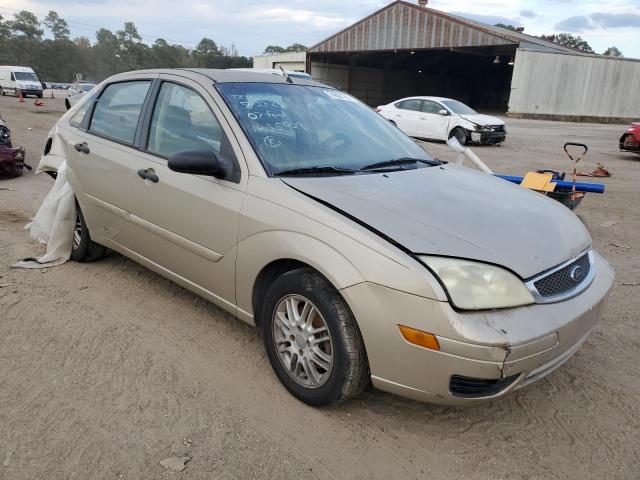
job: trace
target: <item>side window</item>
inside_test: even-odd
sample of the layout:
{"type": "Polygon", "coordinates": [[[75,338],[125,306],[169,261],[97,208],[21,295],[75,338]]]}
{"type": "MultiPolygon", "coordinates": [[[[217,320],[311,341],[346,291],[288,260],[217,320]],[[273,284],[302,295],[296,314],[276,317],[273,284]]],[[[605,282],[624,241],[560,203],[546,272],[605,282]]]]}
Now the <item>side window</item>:
{"type": "Polygon", "coordinates": [[[218,121],[203,98],[196,92],[186,87],[165,81],[160,88],[151,121],[147,150],[165,157],[169,157],[180,151],[193,150],[209,150],[214,152],[218,157],[222,156],[229,160],[234,158],[230,145],[226,138],[218,121]]]}
{"type": "Polygon", "coordinates": [[[89,130],[126,143],[133,143],[136,129],[141,110],[151,82],[146,80],[115,83],[107,86],[100,97],[95,107],[89,130]]]}
{"type": "Polygon", "coordinates": [[[421,110],[425,113],[436,114],[441,110],[445,108],[441,106],[434,102],[425,100],[423,104],[423,109],[421,110]]]}
{"type": "Polygon", "coordinates": [[[70,125],[77,127],[79,127],[81,124],[87,111],[93,102],[93,99],[88,99],[69,120],[70,125]]]}
{"type": "Polygon", "coordinates": [[[417,111],[421,111],[421,105],[422,101],[418,99],[410,99],[402,102],[396,105],[399,108],[404,110],[417,111]]]}

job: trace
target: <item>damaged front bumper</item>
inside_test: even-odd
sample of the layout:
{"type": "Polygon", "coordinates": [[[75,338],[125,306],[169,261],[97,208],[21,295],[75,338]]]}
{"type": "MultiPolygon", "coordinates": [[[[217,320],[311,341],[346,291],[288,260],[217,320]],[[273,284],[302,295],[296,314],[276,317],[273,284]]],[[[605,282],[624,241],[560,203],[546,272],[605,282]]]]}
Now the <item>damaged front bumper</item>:
{"type": "Polygon", "coordinates": [[[470,131],[469,137],[472,143],[483,144],[496,144],[504,142],[506,139],[506,130],[501,130],[499,131],[470,131]]]}
{"type": "Polygon", "coordinates": [[[636,139],[634,135],[629,134],[625,134],[620,138],[619,145],[620,150],[626,152],[636,153],[640,153],[640,140],[636,139]]]}
{"type": "Polygon", "coordinates": [[[378,285],[365,283],[341,290],[357,319],[367,314],[368,320],[359,322],[366,345],[373,385],[382,390],[418,400],[444,404],[467,404],[497,398],[540,379],[564,363],[579,349],[601,317],[614,277],[613,271],[602,257],[596,254],[597,275],[591,286],[574,298],[553,304],[541,304],[509,309],[466,313],[454,311],[448,303],[407,294],[378,285]],[[434,334],[439,341],[440,351],[416,346],[407,342],[400,333],[397,325],[404,325],[434,334]]]}

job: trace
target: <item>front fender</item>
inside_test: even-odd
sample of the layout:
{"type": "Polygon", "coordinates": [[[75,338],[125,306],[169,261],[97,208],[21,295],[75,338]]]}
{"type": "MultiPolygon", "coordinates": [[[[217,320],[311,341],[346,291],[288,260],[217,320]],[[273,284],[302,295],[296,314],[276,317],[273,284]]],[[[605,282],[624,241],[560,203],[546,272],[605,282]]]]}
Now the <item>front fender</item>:
{"type": "Polygon", "coordinates": [[[288,231],[265,231],[243,239],[238,245],[236,274],[237,296],[237,303],[240,313],[244,317],[250,317],[254,314],[252,303],[253,288],[259,274],[264,267],[275,261],[285,259],[296,260],[307,264],[318,271],[328,279],[334,287],[339,290],[364,282],[363,277],[349,259],[327,244],[306,234],[288,231]]]}

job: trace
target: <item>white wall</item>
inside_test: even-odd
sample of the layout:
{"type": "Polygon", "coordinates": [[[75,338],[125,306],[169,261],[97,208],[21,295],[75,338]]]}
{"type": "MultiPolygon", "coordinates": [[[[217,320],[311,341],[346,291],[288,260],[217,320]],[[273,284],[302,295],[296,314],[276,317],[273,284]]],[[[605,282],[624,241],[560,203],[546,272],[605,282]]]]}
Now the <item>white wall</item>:
{"type": "Polygon", "coordinates": [[[573,55],[537,52],[518,49],[512,82],[509,106],[509,114],[515,114],[569,117],[565,119],[588,120],[590,116],[595,120],[636,119],[640,118],[640,61],[589,55],[573,55]]]}
{"type": "Polygon", "coordinates": [[[265,55],[253,57],[253,68],[276,69],[282,66],[285,70],[304,71],[306,70],[306,52],[290,52],[281,54],[265,55]]]}

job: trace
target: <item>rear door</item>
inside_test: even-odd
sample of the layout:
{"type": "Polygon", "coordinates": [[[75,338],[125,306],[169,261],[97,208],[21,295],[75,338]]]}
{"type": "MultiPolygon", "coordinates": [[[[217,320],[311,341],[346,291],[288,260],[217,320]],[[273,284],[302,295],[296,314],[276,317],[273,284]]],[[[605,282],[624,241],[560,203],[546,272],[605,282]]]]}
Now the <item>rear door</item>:
{"type": "Polygon", "coordinates": [[[94,240],[109,246],[116,244],[129,249],[133,243],[134,236],[129,219],[132,199],[131,194],[132,181],[131,156],[137,151],[135,145],[136,133],[144,103],[149,93],[153,79],[148,77],[108,84],[97,98],[91,97],[70,120],[70,127],[61,134],[65,141],[64,147],[69,169],[71,182],[94,240]]]}
{"type": "Polygon", "coordinates": [[[394,116],[391,118],[402,131],[412,136],[419,136],[418,123],[421,112],[422,100],[418,99],[408,99],[397,103],[395,105],[397,109],[394,113],[394,116]]]}
{"type": "Polygon", "coordinates": [[[239,217],[247,178],[244,158],[228,124],[207,89],[191,79],[167,74],[161,76],[154,102],[150,106],[146,115],[146,125],[140,149],[131,165],[133,177],[131,221],[137,236],[136,251],[152,262],[192,285],[199,287],[202,293],[230,309],[235,307],[235,264],[239,217]],[[173,172],[168,167],[168,158],[178,151],[208,150],[234,167],[234,174],[223,180],[208,176],[173,172]],[[151,180],[138,176],[139,170],[157,176],[151,180]]]}

